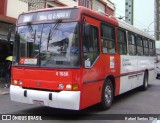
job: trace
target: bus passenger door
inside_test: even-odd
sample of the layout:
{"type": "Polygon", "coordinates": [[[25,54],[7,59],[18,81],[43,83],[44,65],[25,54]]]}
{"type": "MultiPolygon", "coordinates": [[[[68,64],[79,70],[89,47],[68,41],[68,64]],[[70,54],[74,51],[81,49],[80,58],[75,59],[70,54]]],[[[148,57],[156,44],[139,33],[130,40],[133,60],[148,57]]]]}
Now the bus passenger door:
{"type": "Polygon", "coordinates": [[[82,82],[83,80],[83,86],[81,107],[83,107],[83,108],[96,103],[101,100],[101,92],[99,88],[100,88],[99,75],[100,77],[100,68],[98,67],[99,61],[99,57],[100,53],[99,48],[99,30],[100,22],[97,20],[87,16],[83,16],[82,19],[83,23],[82,32],[83,33],[82,40],[82,51],[83,57],[82,55],[83,61],[83,77],[82,82]],[[93,96],[94,94],[94,98],[93,96]]]}

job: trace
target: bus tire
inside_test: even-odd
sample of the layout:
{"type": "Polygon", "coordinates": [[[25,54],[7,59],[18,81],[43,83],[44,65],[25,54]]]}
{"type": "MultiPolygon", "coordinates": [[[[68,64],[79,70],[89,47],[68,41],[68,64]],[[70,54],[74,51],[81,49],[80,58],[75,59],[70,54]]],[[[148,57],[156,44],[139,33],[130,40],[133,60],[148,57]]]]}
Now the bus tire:
{"type": "Polygon", "coordinates": [[[111,80],[110,79],[106,79],[103,86],[102,90],[101,101],[100,105],[100,109],[105,110],[109,109],[111,107],[113,100],[113,85],[111,80]]]}
{"type": "Polygon", "coordinates": [[[148,86],[148,73],[146,72],[145,71],[144,76],[142,88],[143,91],[147,90],[148,86]]]}

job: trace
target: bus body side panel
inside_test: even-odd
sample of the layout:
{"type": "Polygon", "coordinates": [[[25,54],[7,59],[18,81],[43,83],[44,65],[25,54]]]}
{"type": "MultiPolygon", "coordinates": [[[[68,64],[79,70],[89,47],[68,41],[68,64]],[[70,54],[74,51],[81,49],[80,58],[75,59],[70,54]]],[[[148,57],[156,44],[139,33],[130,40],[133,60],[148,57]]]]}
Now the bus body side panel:
{"type": "MultiPolygon", "coordinates": [[[[80,109],[82,109],[95,104],[101,102],[101,98],[102,92],[103,84],[106,78],[107,77],[111,75],[112,76],[115,78],[115,95],[118,95],[119,93],[120,78],[118,77],[120,74],[120,56],[117,54],[105,54],[101,53],[101,48],[100,49],[100,54],[91,68],[84,68],[83,73],[83,87],[81,95],[81,98],[80,109]]],[[[99,28],[99,36],[100,48],[101,46],[102,47],[100,35],[100,21],[97,20],[87,16],[84,16],[86,20],[86,22],[99,28]]]]}
{"type": "Polygon", "coordinates": [[[156,61],[156,57],[154,56],[146,56],[148,57],[144,56],[138,56],[138,65],[139,77],[138,75],[139,79],[139,86],[143,84],[144,73],[145,71],[146,69],[148,72],[148,76],[149,74],[148,78],[148,82],[151,83],[156,77],[156,72],[155,71],[156,67],[156,63],[155,65],[156,61]],[[142,70],[143,72],[143,73],[141,72],[142,70]]]}
{"type": "MultiPolygon", "coordinates": [[[[140,86],[143,85],[144,75],[145,71],[148,71],[148,81],[149,83],[153,80],[155,79],[155,64],[156,60],[155,57],[149,56],[138,56],[138,54],[134,55],[130,55],[129,54],[125,55],[121,55],[121,61],[120,84],[120,94],[121,94],[135,88],[140,86]]],[[[146,33],[128,24],[121,21],[118,21],[118,23],[119,27],[125,30],[134,34],[138,34],[145,38],[154,40],[153,37],[150,36],[146,33]]],[[[129,45],[128,38],[126,39],[128,43],[127,44],[128,54],[129,52],[129,45]]],[[[126,37],[128,37],[128,32],[127,35],[126,37]]],[[[137,37],[136,35],[135,37],[137,37]]]]}
{"type": "Polygon", "coordinates": [[[95,64],[92,69],[84,69],[83,75],[83,79],[84,83],[81,95],[81,106],[79,107],[84,108],[90,106],[97,103],[101,102],[101,98],[103,85],[106,78],[111,75],[115,77],[115,87],[114,92],[115,90],[115,95],[119,95],[120,87],[120,77],[119,79],[120,71],[120,59],[119,55],[113,55],[101,54],[99,58],[95,64]],[[115,65],[114,68],[111,68],[113,64],[115,65]],[[114,61],[111,61],[112,58],[114,58],[114,61]]]}
{"type": "Polygon", "coordinates": [[[120,87],[120,94],[124,93],[130,90],[140,86],[143,85],[143,82],[145,70],[149,71],[148,72],[148,81],[149,83],[153,80],[155,79],[155,57],[151,57],[137,56],[122,55],[121,58],[121,70],[120,87]]]}
{"type": "Polygon", "coordinates": [[[120,94],[121,94],[130,90],[133,88],[134,88],[134,87],[137,82],[137,56],[121,55],[121,71],[120,86],[120,94]]]}

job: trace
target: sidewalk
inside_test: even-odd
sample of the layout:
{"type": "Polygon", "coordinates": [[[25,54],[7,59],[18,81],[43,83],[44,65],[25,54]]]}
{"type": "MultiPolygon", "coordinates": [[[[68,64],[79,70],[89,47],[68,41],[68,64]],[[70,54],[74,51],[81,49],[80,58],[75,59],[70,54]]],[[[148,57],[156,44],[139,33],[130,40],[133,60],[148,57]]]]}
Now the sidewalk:
{"type": "Polygon", "coordinates": [[[9,94],[9,90],[11,89],[8,88],[4,88],[4,84],[5,85],[4,81],[0,80],[0,95],[8,95],[9,94]]]}

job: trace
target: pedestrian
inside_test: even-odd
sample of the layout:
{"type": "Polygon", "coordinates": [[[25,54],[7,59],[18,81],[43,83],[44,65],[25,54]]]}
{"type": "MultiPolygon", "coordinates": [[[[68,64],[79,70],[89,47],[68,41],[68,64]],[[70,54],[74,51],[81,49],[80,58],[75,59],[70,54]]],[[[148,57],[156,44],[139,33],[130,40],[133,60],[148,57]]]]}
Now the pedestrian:
{"type": "Polygon", "coordinates": [[[11,79],[11,70],[12,60],[12,56],[8,56],[6,59],[5,68],[5,84],[4,88],[9,88],[10,83],[11,79]]]}

